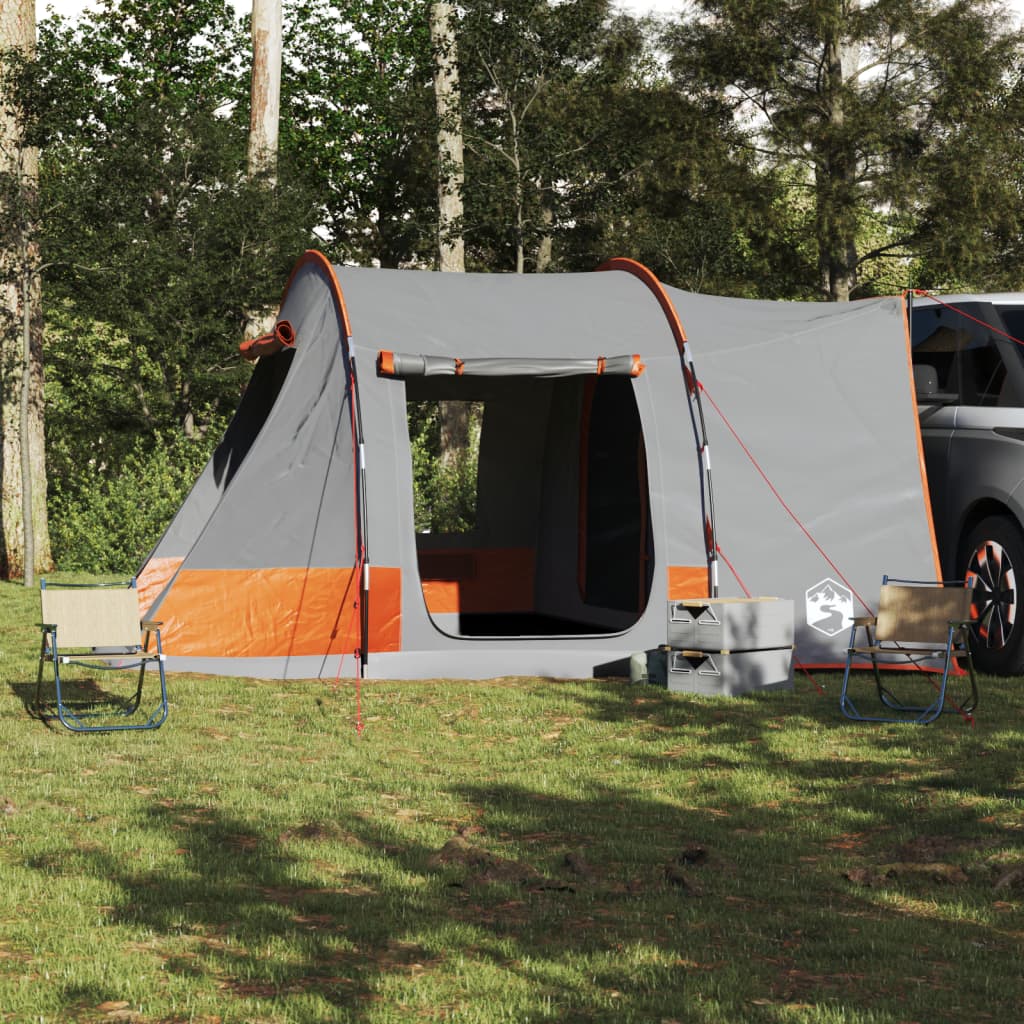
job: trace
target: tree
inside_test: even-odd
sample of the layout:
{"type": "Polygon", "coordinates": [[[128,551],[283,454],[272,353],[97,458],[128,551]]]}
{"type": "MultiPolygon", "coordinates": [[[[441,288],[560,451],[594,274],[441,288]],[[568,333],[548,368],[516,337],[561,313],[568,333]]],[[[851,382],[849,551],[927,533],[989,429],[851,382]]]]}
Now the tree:
{"type": "MultiPolygon", "coordinates": [[[[433,62],[433,85],[436,112],[438,224],[437,267],[440,272],[465,272],[465,248],[463,232],[463,192],[465,173],[455,6],[448,0],[432,0],[429,14],[433,62]]],[[[440,467],[450,470],[465,465],[470,433],[469,407],[465,402],[441,401],[436,408],[439,433],[440,467]]]]}
{"type": "Polygon", "coordinates": [[[30,85],[34,131],[43,148],[39,192],[46,213],[42,238],[48,318],[48,399],[61,414],[53,418],[47,444],[51,482],[58,507],[100,499],[127,466],[181,451],[176,436],[210,447],[235,407],[248,373],[237,353],[248,310],[267,308],[279,302],[281,283],[298,254],[309,246],[316,210],[304,188],[284,163],[272,188],[247,174],[249,48],[230,7],[216,0],[107,0],[72,24],[57,17],[40,24],[39,53],[30,85]]]}
{"type": "Polygon", "coordinates": [[[433,81],[437,116],[438,240],[438,269],[443,272],[465,272],[463,226],[464,205],[462,193],[465,181],[464,146],[461,111],[461,94],[459,80],[455,7],[449,0],[433,0],[430,7],[430,26],[434,63],[433,81]]]}
{"type": "Polygon", "coordinates": [[[541,0],[469,0],[460,25],[465,139],[469,153],[466,231],[474,246],[476,263],[491,267],[505,266],[518,272],[550,266],[549,242],[553,234],[573,219],[572,196],[610,180],[601,160],[610,154],[601,144],[613,113],[593,101],[606,89],[614,46],[607,45],[610,11],[608,0],[574,0],[560,5],[541,0]]]}
{"type": "Polygon", "coordinates": [[[285,180],[275,189],[247,175],[246,46],[229,8],[216,0],[107,0],[97,13],[87,12],[74,28],[61,21],[47,23],[41,41],[48,140],[43,167],[43,191],[54,212],[46,239],[48,260],[56,266],[48,285],[60,308],[69,310],[79,325],[59,350],[60,373],[116,376],[122,386],[99,396],[117,429],[153,433],[173,427],[189,436],[232,408],[245,372],[235,355],[248,310],[268,307],[279,298],[280,281],[307,243],[314,213],[304,192],[285,180]],[[82,321],[108,326],[109,341],[99,353],[92,346],[95,329],[76,337],[82,321]]]}
{"type": "Polygon", "coordinates": [[[915,168],[923,186],[915,190],[905,216],[913,222],[898,224],[912,242],[916,263],[910,284],[919,287],[995,291],[1024,289],[1024,211],[1020,195],[1024,182],[1024,78],[1021,74],[1022,43],[1020,34],[999,32],[1000,23],[981,5],[970,5],[969,10],[950,10],[935,18],[928,26],[934,51],[947,54],[940,70],[942,84],[931,125],[923,136],[915,168]]]}
{"type": "Polygon", "coordinates": [[[318,217],[324,246],[335,259],[390,266],[434,264],[437,218],[436,139],[428,1],[420,0],[299,0],[287,8],[283,83],[282,154],[309,179],[320,207],[318,217]]]}
{"type": "MultiPolygon", "coordinates": [[[[250,120],[247,163],[249,179],[272,189],[277,180],[282,51],[282,19],[281,0],[253,0],[251,17],[252,59],[250,78],[250,120]]],[[[275,308],[249,312],[245,329],[246,338],[258,337],[273,330],[276,319],[275,308]]]]}
{"type": "Polygon", "coordinates": [[[250,176],[265,175],[270,184],[276,179],[278,152],[282,51],[282,21],[281,0],[252,0],[252,54],[250,124],[248,151],[248,167],[250,176]]]}
{"type": "Polygon", "coordinates": [[[0,331],[0,576],[22,576],[27,587],[34,583],[34,571],[50,568],[51,560],[46,508],[42,352],[42,323],[39,286],[38,207],[38,152],[27,136],[20,79],[35,50],[35,9],[32,0],[0,4],[0,233],[0,287],[3,293],[0,331]]]}
{"type": "Polygon", "coordinates": [[[991,97],[1002,94],[1020,47],[1020,36],[1005,31],[999,5],[986,0],[956,0],[948,5],[932,0],[695,0],[696,15],[674,27],[667,38],[676,85],[685,95],[727,102],[745,133],[745,145],[769,167],[799,169],[790,185],[811,197],[819,294],[837,301],[870,291],[873,265],[895,253],[902,259],[925,239],[918,222],[904,213],[921,210],[941,182],[926,156],[946,152],[950,124],[971,125],[991,97]],[[890,239],[865,251],[860,232],[873,212],[887,209],[896,213],[890,239]]]}
{"type": "Polygon", "coordinates": [[[684,94],[669,77],[658,54],[659,22],[616,18],[606,33],[596,62],[585,77],[567,84],[572,96],[554,105],[569,108],[577,130],[587,141],[574,158],[575,165],[556,191],[561,208],[556,221],[556,267],[588,271],[610,256],[631,255],[652,269],[663,281],[686,289],[727,295],[805,297],[799,282],[805,257],[799,250],[800,234],[791,207],[782,201],[782,176],[757,161],[734,123],[730,105],[717,96],[684,94]]]}

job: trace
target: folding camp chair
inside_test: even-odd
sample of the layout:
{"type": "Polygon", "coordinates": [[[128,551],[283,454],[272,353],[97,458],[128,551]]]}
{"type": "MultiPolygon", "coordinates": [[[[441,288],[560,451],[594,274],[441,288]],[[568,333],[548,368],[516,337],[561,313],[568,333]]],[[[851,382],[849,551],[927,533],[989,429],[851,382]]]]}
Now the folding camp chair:
{"type": "Polygon", "coordinates": [[[945,711],[956,711],[969,720],[978,702],[978,691],[970,645],[971,604],[973,595],[973,581],[929,582],[894,579],[884,575],[880,592],[877,615],[854,618],[851,630],[840,700],[841,711],[849,718],[862,721],[929,723],[945,711]],[[848,692],[854,659],[871,660],[877,695],[884,711],[876,715],[863,714],[848,692]],[[965,660],[970,692],[962,702],[947,700],[949,680],[957,657],[965,660]],[[913,686],[933,699],[915,703],[902,702],[893,692],[897,689],[905,691],[913,686]],[[887,682],[883,683],[879,667],[880,661],[894,664],[905,671],[887,673],[887,682]],[[936,682],[937,671],[924,668],[928,662],[934,662],[942,658],[941,680],[936,682]],[[857,633],[864,629],[866,644],[857,645],[857,633]]]}
{"type": "Polygon", "coordinates": [[[159,621],[140,621],[137,584],[134,578],[126,583],[75,585],[41,581],[42,638],[34,710],[40,718],[53,717],[53,709],[62,724],[73,731],[88,732],[159,728],[168,715],[168,702],[159,621]],[[139,674],[134,697],[118,698],[93,687],[62,678],[61,666],[82,666],[101,671],[139,667],[139,674]],[[155,710],[129,722],[122,721],[140,711],[146,667],[152,661],[158,665],[161,696],[155,710]],[[55,705],[43,705],[42,696],[44,665],[53,665],[55,705]],[[155,636],[155,651],[149,651],[150,636],[155,636]]]}

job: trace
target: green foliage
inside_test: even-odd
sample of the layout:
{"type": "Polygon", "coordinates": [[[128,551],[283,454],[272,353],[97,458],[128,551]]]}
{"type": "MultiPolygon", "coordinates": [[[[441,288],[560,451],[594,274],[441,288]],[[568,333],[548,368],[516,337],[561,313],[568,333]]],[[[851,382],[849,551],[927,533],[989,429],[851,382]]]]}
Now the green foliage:
{"type": "Polygon", "coordinates": [[[458,33],[467,179],[465,191],[467,257],[473,267],[490,270],[549,270],[544,247],[583,217],[596,200],[614,188],[623,174],[623,156],[616,147],[622,135],[612,103],[614,86],[629,74],[641,51],[631,18],[613,18],[608,0],[579,0],[565,4],[536,3],[531,0],[464,3],[458,33]]]}
{"type": "Polygon", "coordinates": [[[409,406],[409,425],[414,495],[414,524],[417,533],[463,533],[472,530],[476,523],[479,448],[482,411],[478,408],[471,411],[469,419],[469,443],[446,459],[441,456],[439,413],[437,402],[411,402],[409,406]]]}
{"type": "MultiPolygon", "coordinates": [[[[135,392],[134,417],[137,428],[155,432],[176,423],[187,434],[220,406],[233,407],[237,393],[237,349],[248,315],[276,305],[289,268],[308,243],[315,208],[284,166],[278,187],[246,175],[245,62],[247,44],[227,5],[211,0],[186,4],[160,0],[109,0],[96,12],[87,11],[73,28],[60,20],[44,23],[40,36],[38,89],[39,129],[46,141],[41,177],[48,300],[64,302],[79,322],[102,323],[124,340],[128,389],[135,392]]],[[[71,344],[57,355],[69,383],[92,372],[92,360],[71,344]]]]}
{"type": "Polygon", "coordinates": [[[302,169],[314,188],[326,248],[337,261],[376,262],[387,267],[434,261],[433,240],[437,222],[434,138],[436,129],[431,81],[428,0],[296,0],[285,8],[285,48],[282,81],[282,150],[286,159],[302,169]]]}
{"type": "Polygon", "coordinates": [[[592,204],[581,209],[572,231],[564,232],[559,245],[572,269],[587,270],[609,257],[626,255],[640,261],[667,283],[693,291],[750,297],[808,297],[806,252],[800,251],[806,222],[787,193],[785,177],[748,153],[725,105],[711,100],[694,100],[683,93],[661,73],[652,73],[641,80],[622,84],[613,91],[607,105],[616,112],[614,148],[619,155],[621,176],[614,187],[592,197],[592,204]]]}
{"type": "Polygon", "coordinates": [[[133,575],[166,528],[210,455],[207,439],[187,439],[176,433],[152,441],[135,439],[114,467],[94,458],[81,458],[74,471],[68,470],[50,482],[50,529],[55,560],[62,570],[133,575]]]}
{"type": "Polygon", "coordinates": [[[963,141],[973,134],[982,150],[994,140],[999,121],[986,108],[1000,107],[1018,80],[1023,38],[998,17],[998,6],[984,0],[943,4],[930,0],[866,0],[862,3],[698,0],[694,17],[675,26],[667,37],[674,77],[685,95],[729,102],[749,148],[768,166],[801,169],[799,185],[813,195],[817,285],[826,297],[845,297],[861,277],[871,291],[886,272],[874,263],[938,250],[962,265],[985,240],[981,225],[1017,224],[1019,214],[1005,163],[963,160],[963,141]],[[891,228],[879,238],[877,217],[887,214],[891,228]],[[966,237],[955,229],[970,224],[966,237]]]}

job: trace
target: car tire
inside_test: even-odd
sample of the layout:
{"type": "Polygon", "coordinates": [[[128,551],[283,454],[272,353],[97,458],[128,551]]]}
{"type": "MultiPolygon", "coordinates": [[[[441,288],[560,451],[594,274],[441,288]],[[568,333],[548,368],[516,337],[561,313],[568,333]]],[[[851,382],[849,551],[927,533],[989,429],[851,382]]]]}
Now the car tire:
{"type": "Polygon", "coordinates": [[[972,614],[977,621],[972,638],[972,649],[976,666],[980,671],[1000,675],[1016,675],[1024,671],[1024,535],[1016,522],[1007,516],[991,516],[978,523],[966,536],[958,563],[964,577],[975,576],[975,598],[972,604],[972,614]]]}

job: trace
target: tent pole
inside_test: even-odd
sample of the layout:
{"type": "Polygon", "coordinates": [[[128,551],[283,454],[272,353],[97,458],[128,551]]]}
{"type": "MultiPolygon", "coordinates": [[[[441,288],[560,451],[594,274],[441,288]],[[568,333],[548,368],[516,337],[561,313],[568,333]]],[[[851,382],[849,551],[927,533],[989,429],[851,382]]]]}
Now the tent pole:
{"type": "Polygon", "coordinates": [[[352,409],[353,427],[357,458],[355,470],[355,479],[357,508],[356,537],[357,564],[361,567],[359,662],[360,660],[360,675],[364,674],[368,661],[370,567],[368,547],[368,525],[365,447],[355,359],[351,354],[349,360],[349,378],[352,397],[352,409]]]}

